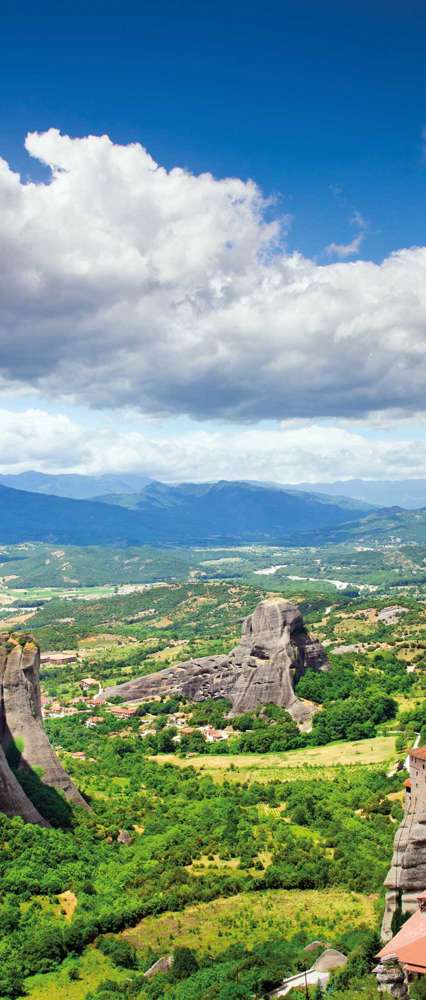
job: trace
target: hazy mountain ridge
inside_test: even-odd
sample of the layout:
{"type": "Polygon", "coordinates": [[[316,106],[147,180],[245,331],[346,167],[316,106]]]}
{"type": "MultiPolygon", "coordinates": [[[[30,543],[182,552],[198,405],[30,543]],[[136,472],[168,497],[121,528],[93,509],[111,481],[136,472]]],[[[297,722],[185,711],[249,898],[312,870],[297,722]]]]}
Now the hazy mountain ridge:
{"type": "Polygon", "coordinates": [[[320,504],[330,504],[353,513],[357,514],[374,510],[375,506],[366,502],[346,496],[330,496],[323,492],[316,493],[279,484],[244,480],[220,480],[216,482],[194,483],[186,482],[175,484],[151,480],[139,492],[126,494],[108,493],[92,498],[98,501],[121,506],[132,509],[142,509],[150,502],[160,507],[178,507],[189,501],[200,500],[208,494],[212,495],[228,488],[235,488],[239,486],[248,489],[263,490],[269,492],[284,493],[304,500],[307,493],[320,504]]]}
{"type": "MultiPolygon", "coordinates": [[[[215,482],[193,483],[160,482],[154,478],[140,473],[107,473],[96,476],[72,473],[50,474],[32,470],[16,474],[0,474],[0,484],[21,490],[76,499],[106,500],[127,507],[137,506],[138,498],[152,484],[156,490],[161,486],[168,492],[175,489],[181,491],[198,489],[202,492],[211,488],[215,482]]],[[[382,480],[354,479],[329,482],[302,482],[298,484],[287,484],[270,481],[242,480],[249,485],[260,488],[281,490],[298,495],[306,492],[319,498],[325,496],[341,506],[348,502],[354,510],[357,501],[363,507],[382,507],[399,506],[408,509],[416,509],[426,506],[426,479],[382,480]]]]}
{"type": "Polygon", "coordinates": [[[31,492],[64,497],[72,499],[92,499],[96,497],[113,491],[127,493],[142,489],[149,481],[149,477],[139,474],[124,474],[114,473],[95,476],[80,474],[48,474],[31,470],[16,474],[0,474],[0,485],[31,492]]]}
{"type": "Polygon", "coordinates": [[[375,506],[384,507],[398,506],[408,509],[420,509],[426,506],[426,479],[391,480],[369,480],[359,479],[343,480],[327,483],[299,483],[296,489],[312,493],[326,494],[331,497],[345,496],[369,503],[375,506]]]}
{"type": "Polygon", "coordinates": [[[24,541],[43,541],[72,545],[102,545],[175,544],[179,545],[282,541],[297,544],[308,543],[320,532],[360,518],[359,510],[307,494],[295,495],[279,488],[258,487],[247,483],[220,482],[213,484],[184,484],[180,487],[152,483],[143,493],[135,509],[90,500],[77,500],[27,492],[0,485],[0,542],[9,544],[24,541]]]}

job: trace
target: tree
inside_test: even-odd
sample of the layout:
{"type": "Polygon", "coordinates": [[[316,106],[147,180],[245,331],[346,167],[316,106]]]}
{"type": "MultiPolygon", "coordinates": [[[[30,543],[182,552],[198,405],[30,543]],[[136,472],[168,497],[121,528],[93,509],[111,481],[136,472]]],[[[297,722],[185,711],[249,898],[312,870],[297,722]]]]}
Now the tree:
{"type": "Polygon", "coordinates": [[[180,980],[185,979],[194,974],[198,969],[198,962],[192,950],[186,947],[177,947],[173,953],[172,976],[174,980],[180,980]]]}

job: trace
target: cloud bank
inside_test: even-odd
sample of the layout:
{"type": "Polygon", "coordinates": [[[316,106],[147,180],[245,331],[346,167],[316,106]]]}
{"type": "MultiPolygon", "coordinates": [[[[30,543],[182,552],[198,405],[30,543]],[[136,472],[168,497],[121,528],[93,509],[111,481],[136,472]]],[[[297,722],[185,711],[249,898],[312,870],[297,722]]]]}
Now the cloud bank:
{"type": "Polygon", "coordinates": [[[271,429],[242,426],[216,430],[196,428],[180,437],[121,430],[112,425],[93,430],[67,417],[33,409],[24,412],[0,411],[0,472],[18,472],[33,468],[48,472],[76,472],[94,474],[109,472],[142,472],[150,477],[169,481],[225,479],[252,479],[292,484],[303,480],[328,481],[336,478],[369,477],[382,478],[426,477],[426,441],[400,440],[396,442],[379,436],[373,440],[344,428],[312,424],[296,427],[280,426],[271,429]]]}
{"type": "Polygon", "coordinates": [[[379,411],[423,411],[425,407],[426,248],[402,249],[379,265],[366,261],[330,263],[323,267],[283,248],[283,221],[269,221],[271,212],[256,184],[236,179],[215,180],[210,174],[194,176],[179,167],[167,172],[139,145],[117,146],[105,136],[72,139],[53,129],[26,137],[27,151],[51,169],[50,183],[26,183],[0,160],[0,251],[4,268],[0,300],[0,378],[4,386],[27,386],[103,409],[130,405],[150,414],[188,414],[197,419],[216,418],[241,422],[271,419],[364,416],[379,411]]]}

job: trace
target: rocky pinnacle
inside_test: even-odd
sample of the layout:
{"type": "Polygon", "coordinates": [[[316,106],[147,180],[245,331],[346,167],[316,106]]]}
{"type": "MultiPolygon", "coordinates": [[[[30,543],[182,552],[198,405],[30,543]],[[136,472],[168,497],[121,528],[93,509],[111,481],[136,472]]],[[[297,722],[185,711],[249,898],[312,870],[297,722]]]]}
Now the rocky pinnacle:
{"type": "Polygon", "coordinates": [[[50,744],[43,727],[41,707],[39,676],[40,656],[38,646],[31,640],[20,640],[15,636],[8,635],[0,638],[0,684],[1,696],[0,719],[0,811],[12,816],[20,816],[28,821],[48,825],[29,800],[10,768],[7,759],[11,752],[18,761],[18,770],[23,769],[35,771],[44,783],[62,792],[72,803],[88,808],[87,804],[60,763],[50,744]]]}
{"type": "Polygon", "coordinates": [[[273,703],[286,709],[298,723],[306,723],[312,713],[311,707],[299,699],[295,692],[295,683],[308,667],[321,670],[329,669],[326,655],[320,643],[308,635],[299,609],[279,597],[263,600],[243,622],[241,642],[227,654],[210,656],[185,661],[169,668],[108,689],[108,696],[120,696],[126,700],[142,700],[169,694],[181,694],[189,700],[199,701],[212,697],[227,697],[232,703],[231,716],[255,710],[265,704],[273,703]]]}

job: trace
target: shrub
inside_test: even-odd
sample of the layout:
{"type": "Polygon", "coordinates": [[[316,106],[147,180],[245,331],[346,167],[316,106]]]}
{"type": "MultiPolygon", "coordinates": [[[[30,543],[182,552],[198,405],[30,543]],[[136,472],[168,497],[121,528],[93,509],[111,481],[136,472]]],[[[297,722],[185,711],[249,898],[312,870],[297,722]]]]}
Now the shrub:
{"type": "Polygon", "coordinates": [[[122,939],[111,937],[103,937],[98,940],[97,945],[98,949],[105,955],[109,957],[114,964],[126,968],[135,968],[137,963],[137,954],[135,948],[130,944],[122,939]]]}
{"type": "Polygon", "coordinates": [[[194,974],[198,969],[198,963],[192,950],[186,947],[177,947],[173,954],[172,975],[174,980],[180,980],[185,979],[194,974]]]}

